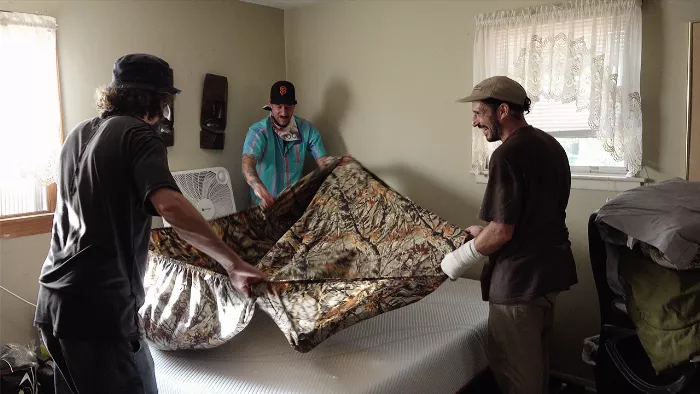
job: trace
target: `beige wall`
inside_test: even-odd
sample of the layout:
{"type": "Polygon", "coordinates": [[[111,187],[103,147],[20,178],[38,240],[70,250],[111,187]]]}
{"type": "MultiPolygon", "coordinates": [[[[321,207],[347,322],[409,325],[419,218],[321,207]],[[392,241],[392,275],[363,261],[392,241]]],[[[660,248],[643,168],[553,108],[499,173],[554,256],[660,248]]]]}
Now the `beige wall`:
{"type": "MultiPolygon", "coordinates": [[[[50,235],[45,233],[40,235],[0,241],[0,284],[30,302],[35,303],[38,288],[37,280],[40,269],[48,250],[50,235]]],[[[34,308],[0,290],[0,343],[17,342],[25,344],[33,338],[32,320],[34,315],[34,308]]]]}
{"type": "MultiPolygon", "coordinates": [[[[555,2],[550,0],[473,0],[467,1],[369,1],[327,3],[285,12],[287,77],[296,84],[300,103],[296,112],[316,123],[331,154],[350,153],[394,187],[418,203],[460,226],[474,223],[484,188],[468,173],[471,161],[470,109],[453,101],[467,94],[473,86],[471,57],[474,31],[474,16],[480,13],[555,2]]],[[[700,18],[700,0],[644,0],[642,92],[645,129],[645,159],[649,176],[657,180],[683,175],[687,47],[687,21],[700,18]]],[[[553,354],[553,367],[559,371],[590,377],[590,369],[580,361],[581,339],[596,332],[598,323],[597,300],[588,258],[587,217],[614,194],[607,192],[574,190],[569,204],[568,221],[578,268],[579,284],[560,296],[556,318],[556,335],[553,354]]]]}
{"type": "MultiPolygon", "coordinates": [[[[110,82],[112,63],[121,55],[134,52],[145,52],[160,56],[170,63],[174,71],[176,86],[184,91],[175,103],[175,145],[169,149],[169,159],[172,171],[224,165],[231,174],[236,200],[240,207],[248,204],[247,188],[240,174],[240,154],[247,127],[266,115],[260,108],[267,100],[270,83],[285,77],[283,11],[231,0],[218,1],[0,1],[0,10],[38,13],[56,17],[59,25],[58,40],[64,127],[68,132],[83,119],[94,116],[93,96],[95,88],[110,82]],[[227,76],[229,85],[228,122],[225,149],[221,151],[208,151],[199,149],[199,114],[204,76],[207,72],[227,76]]],[[[33,302],[36,297],[38,272],[47,252],[49,236],[44,235],[2,241],[0,245],[0,283],[33,302]]],[[[0,343],[11,341],[25,342],[32,334],[31,325],[33,310],[0,291],[0,343]]]]}

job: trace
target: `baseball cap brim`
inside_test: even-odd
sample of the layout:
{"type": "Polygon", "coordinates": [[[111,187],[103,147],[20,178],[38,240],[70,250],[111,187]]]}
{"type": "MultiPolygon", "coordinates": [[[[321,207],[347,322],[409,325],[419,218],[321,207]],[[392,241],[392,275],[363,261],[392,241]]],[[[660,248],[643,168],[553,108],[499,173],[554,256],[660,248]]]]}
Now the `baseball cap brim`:
{"type": "Polygon", "coordinates": [[[489,95],[478,92],[477,93],[473,93],[470,95],[461,99],[457,100],[456,103],[465,103],[479,101],[485,100],[491,98],[489,95]]]}
{"type": "MultiPolygon", "coordinates": [[[[289,105],[296,105],[298,101],[294,100],[289,100],[285,102],[274,102],[270,104],[289,105]]],[[[271,111],[271,108],[269,104],[264,106],[263,105],[262,109],[267,111],[271,111]]]]}
{"type": "Polygon", "coordinates": [[[286,105],[296,105],[297,103],[298,102],[294,99],[288,100],[290,99],[279,99],[275,100],[272,100],[271,104],[286,105]]]}
{"type": "Polygon", "coordinates": [[[174,87],[173,87],[165,90],[165,93],[168,93],[172,95],[176,95],[182,92],[181,91],[181,90],[174,87]]]}

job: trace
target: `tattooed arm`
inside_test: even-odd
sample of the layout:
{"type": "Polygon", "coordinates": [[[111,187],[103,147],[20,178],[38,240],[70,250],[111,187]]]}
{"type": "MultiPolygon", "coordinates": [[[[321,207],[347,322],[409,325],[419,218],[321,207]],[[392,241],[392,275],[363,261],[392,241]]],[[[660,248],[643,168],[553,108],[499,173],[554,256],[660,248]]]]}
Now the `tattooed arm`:
{"type": "Polygon", "coordinates": [[[316,159],[315,159],[319,167],[324,167],[330,164],[335,160],[339,158],[332,156],[324,156],[316,159]]]}
{"type": "Polygon", "coordinates": [[[253,189],[255,195],[262,200],[261,205],[263,208],[267,208],[272,205],[274,200],[272,196],[261,181],[255,168],[257,160],[256,156],[249,154],[242,155],[242,171],[248,185],[253,189]]]}
{"type": "Polygon", "coordinates": [[[256,156],[251,154],[244,154],[242,157],[242,172],[246,180],[250,187],[254,187],[258,184],[262,184],[255,167],[257,160],[256,156]]]}

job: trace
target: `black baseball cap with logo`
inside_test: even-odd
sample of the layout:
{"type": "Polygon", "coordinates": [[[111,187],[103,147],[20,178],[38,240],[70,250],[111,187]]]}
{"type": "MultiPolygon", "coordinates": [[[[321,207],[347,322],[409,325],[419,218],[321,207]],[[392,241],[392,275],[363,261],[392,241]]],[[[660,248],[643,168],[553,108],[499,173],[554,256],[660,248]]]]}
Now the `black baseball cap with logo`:
{"type": "Polygon", "coordinates": [[[119,58],[114,64],[113,71],[112,81],[109,86],[113,88],[132,88],[145,89],[174,95],[182,92],[173,86],[173,71],[167,62],[160,58],[149,54],[129,54],[119,58]]]}
{"type": "MultiPolygon", "coordinates": [[[[278,81],[273,84],[270,91],[270,104],[292,105],[296,105],[297,101],[295,95],[295,89],[294,85],[290,82],[286,81],[278,81]]],[[[270,105],[266,105],[262,108],[266,110],[271,110],[270,105]]]]}

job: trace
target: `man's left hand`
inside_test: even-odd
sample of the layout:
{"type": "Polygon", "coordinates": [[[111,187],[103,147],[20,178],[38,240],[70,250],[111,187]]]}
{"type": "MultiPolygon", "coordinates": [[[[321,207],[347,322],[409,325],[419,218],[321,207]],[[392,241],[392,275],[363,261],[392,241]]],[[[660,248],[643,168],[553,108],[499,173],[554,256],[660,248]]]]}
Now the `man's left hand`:
{"type": "Polygon", "coordinates": [[[350,155],[345,155],[341,156],[324,156],[318,159],[317,160],[318,165],[321,167],[325,167],[343,159],[351,157],[350,155]]]}
{"type": "Polygon", "coordinates": [[[475,238],[484,230],[484,226],[474,225],[472,226],[471,226],[466,229],[467,233],[471,235],[475,238]]]}

